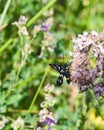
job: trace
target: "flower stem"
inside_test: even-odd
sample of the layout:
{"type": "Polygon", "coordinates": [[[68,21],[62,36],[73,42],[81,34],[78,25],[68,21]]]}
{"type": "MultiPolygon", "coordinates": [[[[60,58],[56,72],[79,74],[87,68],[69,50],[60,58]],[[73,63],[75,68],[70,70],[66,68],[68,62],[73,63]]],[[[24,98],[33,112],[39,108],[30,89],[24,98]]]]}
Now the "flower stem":
{"type": "Polygon", "coordinates": [[[49,70],[49,68],[47,67],[43,77],[38,89],[37,90],[37,91],[34,97],[28,110],[28,112],[30,112],[32,107],[33,107],[33,103],[34,104],[39,93],[45,80],[47,74],[49,70]]]}
{"type": "Polygon", "coordinates": [[[4,46],[3,44],[0,49],[0,53],[5,50],[8,46],[10,44],[14,41],[13,40],[12,38],[10,39],[5,43],[4,42],[4,46]]]}

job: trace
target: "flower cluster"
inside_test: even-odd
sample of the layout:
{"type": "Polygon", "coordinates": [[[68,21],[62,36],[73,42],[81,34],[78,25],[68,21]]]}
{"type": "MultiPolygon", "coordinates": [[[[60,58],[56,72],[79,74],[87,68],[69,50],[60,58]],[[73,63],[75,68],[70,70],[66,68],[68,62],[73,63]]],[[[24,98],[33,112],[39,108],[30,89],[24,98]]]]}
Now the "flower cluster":
{"type": "Polygon", "coordinates": [[[0,119],[0,130],[1,130],[5,127],[6,123],[10,122],[8,121],[10,120],[5,117],[6,116],[1,116],[3,117],[0,119]]]}
{"type": "Polygon", "coordinates": [[[24,16],[21,15],[19,18],[19,20],[12,23],[12,24],[17,26],[19,30],[18,33],[20,35],[22,35],[27,36],[28,34],[27,28],[26,27],[26,23],[28,19],[24,16]]]}
{"type": "Polygon", "coordinates": [[[54,18],[50,17],[48,18],[47,18],[45,22],[41,25],[41,30],[43,33],[43,38],[41,48],[41,52],[39,56],[39,58],[43,58],[43,56],[44,56],[46,51],[49,52],[54,52],[55,45],[54,47],[53,43],[54,39],[52,33],[51,34],[50,29],[53,23],[53,19],[54,18]]]}
{"type": "Polygon", "coordinates": [[[53,19],[54,18],[50,17],[42,24],[41,30],[45,32],[45,31],[49,31],[49,30],[51,27],[53,23],[53,19]]]}
{"type": "MultiPolygon", "coordinates": [[[[41,24],[35,25],[32,32],[33,37],[31,41],[30,43],[31,45],[31,42],[32,42],[35,37],[36,39],[37,34],[40,32],[44,33],[43,34],[43,39],[41,43],[41,51],[39,55],[39,58],[43,58],[44,55],[46,55],[48,54],[44,52],[48,52],[50,53],[54,52],[54,50],[55,46],[53,45],[54,41],[54,39],[52,33],[50,31],[51,27],[53,23],[53,19],[52,16],[50,16],[41,24]]],[[[18,28],[18,34],[21,36],[28,36],[25,38],[27,42],[28,40],[29,42],[29,35],[28,31],[26,27],[26,24],[28,19],[24,16],[21,15],[19,18],[19,20],[12,23],[12,24],[17,26],[18,28]]],[[[27,48],[27,43],[26,46],[23,51],[22,53],[24,53],[21,55],[24,55],[28,53],[30,54],[31,51],[30,50],[31,46],[30,48],[28,44],[29,50],[29,51],[25,48],[27,48]]]]}
{"type": "Polygon", "coordinates": [[[104,32],[98,33],[94,31],[92,31],[91,34],[89,34],[86,32],[85,31],[82,35],[78,35],[78,38],[74,39],[73,40],[74,44],[75,42],[73,55],[72,70],[72,75],[71,77],[73,82],[77,84],[81,92],[89,89],[90,87],[94,92],[94,93],[97,98],[104,95],[104,32]]]}
{"type": "Polygon", "coordinates": [[[40,25],[35,25],[33,29],[33,35],[35,38],[37,34],[41,29],[41,25],[39,24],[40,25]]]}
{"type": "MultiPolygon", "coordinates": [[[[47,10],[42,14],[46,17],[46,19],[43,23],[39,25],[35,25],[34,30],[35,33],[34,34],[37,32],[37,29],[42,32],[43,32],[43,39],[41,43],[41,51],[39,55],[39,57],[40,59],[46,56],[48,56],[49,53],[53,53],[54,51],[55,46],[54,43],[55,42],[54,39],[53,35],[50,31],[51,28],[53,24],[53,17],[52,16],[54,12],[53,8],[51,8],[47,10]]],[[[48,3],[50,0],[42,0],[42,4],[44,5],[48,3]]]]}
{"type": "Polygon", "coordinates": [[[43,32],[43,39],[41,43],[41,51],[39,57],[39,58],[43,58],[43,55],[44,57],[46,53],[44,52],[50,52],[50,53],[54,52],[54,50],[55,46],[53,45],[54,39],[52,33],[51,34],[50,29],[53,23],[53,18],[52,17],[48,17],[45,22],[44,22],[41,24],[35,25],[33,31],[33,33],[32,33],[35,38],[38,32],[43,32]]]}
{"type": "MultiPolygon", "coordinates": [[[[42,108],[39,113],[39,117],[40,121],[38,121],[42,124],[44,125],[42,126],[47,125],[48,126],[48,130],[51,130],[51,125],[54,124],[55,126],[56,122],[54,119],[53,114],[53,113],[49,111],[49,108],[53,106],[54,106],[55,102],[56,104],[56,99],[53,97],[51,93],[54,88],[54,86],[49,84],[45,86],[44,89],[45,100],[41,103],[41,108],[42,108]]],[[[43,130],[45,129],[39,126],[37,129],[38,130],[43,130]]]]}
{"type": "Polygon", "coordinates": [[[20,117],[18,117],[16,121],[13,122],[11,126],[13,129],[14,130],[23,129],[24,125],[24,120],[20,117]]]}
{"type": "MultiPolygon", "coordinates": [[[[19,18],[19,20],[14,22],[13,24],[12,22],[12,24],[17,26],[18,28],[18,33],[21,38],[20,37],[21,41],[22,42],[20,42],[22,46],[21,47],[20,49],[22,54],[21,60],[22,59],[21,63],[21,67],[24,65],[27,58],[29,54],[30,54],[34,51],[33,50],[31,46],[31,43],[32,39],[30,42],[30,39],[29,34],[27,30],[26,25],[28,19],[24,16],[21,15],[19,18]],[[24,42],[23,40],[24,38],[24,42]]],[[[37,33],[39,31],[35,32],[37,33]]],[[[40,29],[36,29],[38,30],[40,29]]]]}
{"type": "Polygon", "coordinates": [[[30,44],[26,43],[24,46],[23,50],[22,51],[22,55],[23,57],[32,53],[33,51],[32,46],[31,48],[30,44]]]}

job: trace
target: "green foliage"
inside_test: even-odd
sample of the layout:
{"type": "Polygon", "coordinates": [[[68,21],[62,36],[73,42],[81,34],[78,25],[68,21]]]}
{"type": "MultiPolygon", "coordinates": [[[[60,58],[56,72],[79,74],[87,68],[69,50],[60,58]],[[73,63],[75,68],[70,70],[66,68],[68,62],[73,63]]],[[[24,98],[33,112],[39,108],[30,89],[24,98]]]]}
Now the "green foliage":
{"type": "MultiPolygon", "coordinates": [[[[0,3],[0,123],[2,123],[4,117],[10,121],[5,122],[2,128],[4,130],[8,130],[12,129],[11,125],[18,117],[22,117],[24,121],[24,126],[23,130],[34,130],[39,120],[37,115],[40,109],[40,104],[43,99],[43,91],[42,89],[46,84],[51,83],[55,85],[58,73],[54,71],[49,68],[49,63],[53,63],[56,62],[61,63],[66,62],[70,63],[71,59],[68,52],[73,51],[73,44],[71,41],[75,36],[84,31],[92,31],[90,30],[102,31],[104,27],[103,20],[104,22],[104,8],[103,10],[104,1],[92,0],[53,0],[43,3],[42,0],[1,0],[0,3]],[[48,44],[50,46],[45,46],[43,42],[44,38],[46,32],[39,31],[36,35],[36,37],[32,35],[34,25],[38,25],[43,23],[47,18],[44,14],[48,9],[48,12],[51,7],[55,13],[51,16],[54,20],[52,27],[49,31],[52,34],[53,38],[48,44]],[[18,28],[11,24],[15,21],[17,21],[21,14],[22,15],[26,16],[28,19],[26,26],[30,35],[25,36],[18,34],[18,28]],[[27,49],[28,50],[25,54],[25,45],[28,44],[32,47],[27,49]],[[48,49],[53,49],[54,46],[54,52],[49,51],[48,49]],[[39,56],[43,54],[41,59],[39,56]],[[42,53],[42,48],[45,50],[42,53]],[[28,52],[30,49],[31,53],[28,52]],[[24,53],[25,55],[21,54],[24,53]]],[[[54,94],[57,99],[57,102],[54,108],[52,108],[53,112],[56,116],[57,121],[58,119],[57,125],[53,126],[53,130],[104,130],[104,102],[99,100],[97,101],[91,92],[87,94],[78,94],[76,87],[71,84],[69,88],[65,81],[61,87],[55,86],[54,94]]]]}

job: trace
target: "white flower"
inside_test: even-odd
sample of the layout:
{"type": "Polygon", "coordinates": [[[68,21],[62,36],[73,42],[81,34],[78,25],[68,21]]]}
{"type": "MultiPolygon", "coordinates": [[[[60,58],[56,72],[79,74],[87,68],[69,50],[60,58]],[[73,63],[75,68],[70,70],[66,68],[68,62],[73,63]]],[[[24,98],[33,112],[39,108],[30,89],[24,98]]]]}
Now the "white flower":
{"type": "Polygon", "coordinates": [[[41,25],[35,25],[33,29],[32,34],[35,38],[37,34],[41,29],[41,25]]]}
{"type": "Polygon", "coordinates": [[[17,27],[24,26],[26,23],[28,19],[24,16],[21,15],[19,18],[19,20],[12,23],[12,25],[16,25],[17,27]]]}
{"type": "Polygon", "coordinates": [[[11,127],[14,129],[12,130],[17,130],[24,127],[24,121],[21,117],[17,117],[19,118],[11,124],[11,127]]]}
{"type": "Polygon", "coordinates": [[[48,84],[44,87],[44,91],[47,92],[52,92],[53,88],[54,90],[54,85],[52,84],[53,85],[48,84]]]}
{"type": "Polygon", "coordinates": [[[49,112],[45,107],[44,109],[40,110],[39,114],[40,122],[46,121],[45,120],[49,112]]]}
{"type": "Polygon", "coordinates": [[[91,31],[91,34],[95,36],[97,36],[99,34],[95,31],[91,31]]]}
{"type": "Polygon", "coordinates": [[[44,130],[44,128],[39,127],[35,129],[33,130],[44,130]]]}
{"type": "Polygon", "coordinates": [[[23,50],[22,51],[22,56],[24,56],[32,53],[33,51],[30,45],[31,44],[26,43],[23,50]]]}
{"type": "Polygon", "coordinates": [[[1,121],[0,119],[0,130],[2,130],[5,126],[6,123],[10,121],[5,117],[3,116],[1,121]]]}
{"type": "Polygon", "coordinates": [[[24,26],[20,28],[18,32],[20,34],[21,34],[25,36],[29,35],[28,34],[27,28],[24,26]]]}

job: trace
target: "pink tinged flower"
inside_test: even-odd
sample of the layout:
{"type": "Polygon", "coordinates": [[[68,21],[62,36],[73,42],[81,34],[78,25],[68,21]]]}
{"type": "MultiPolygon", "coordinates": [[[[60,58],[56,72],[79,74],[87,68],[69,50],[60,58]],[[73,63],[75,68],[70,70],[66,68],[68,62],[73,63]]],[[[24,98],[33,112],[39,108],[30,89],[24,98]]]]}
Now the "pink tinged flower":
{"type": "Polygon", "coordinates": [[[95,36],[98,36],[98,33],[95,31],[91,31],[91,34],[95,36]]]}
{"type": "Polygon", "coordinates": [[[24,16],[21,15],[19,18],[19,20],[12,23],[12,24],[18,26],[16,27],[23,26],[26,24],[26,23],[28,19],[24,16]]]}
{"type": "Polygon", "coordinates": [[[19,35],[22,35],[27,36],[28,34],[27,28],[26,27],[26,23],[28,19],[24,16],[20,16],[18,21],[16,21],[13,23],[12,24],[12,25],[16,25],[18,27],[18,31],[19,35]]]}
{"type": "Polygon", "coordinates": [[[98,71],[100,72],[102,69],[103,71],[104,65],[103,66],[104,63],[102,64],[100,61],[97,66],[98,71]]]}
{"type": "Polygon", "coordinates": [[[54,48],[50,47],[47,48],[49,52],[54,52],[54,48]]]}
{"type": "Polygon", "coordinates": [[[104,86],[104,83],[100,82],[104,80],[104,32],[103,32],[99,34],[97,32],[93,31],[92,30],[91,34],[86,33],[86,32],[81,35],[77,35],[79,36],[75,39],[73,39],[74,44],[75,42],[73,56],[72,68],[71,79],[75,82],[73,83],[77,83],[78,87],[83,91],[88,89],[89,87],[92,88],[96,88],[95,90],[96,90],[95,95],[102,95],[103,91],[103,89],[98,87],[97,88],[96,87],[97,84],[101,84],[99,85],[104,86]],[[92,57],[95,57],[96,63],[95,62],[96,66],[94,68],[89,61],[91,61],[90,57],[90,53],[92,57]]]}
{"type": "Polygon", "coordinates": [[[43,31],[47,31],[49,27],[48,25],[42,24],[42,26],[41,30],[43,31]]]}
{"type": "Polygon", "coordinates": [[[100,51],[100,54],[101,52],[104,57],[104,47],[102,45],[98,45],[98,47],[100,51]]]}
{"type": "Polygon", "coordinates": [[[36,36],[36,35],[41,29],[41,25],[35,25],[33,29],[33,35],[36,36]]]}
{"type": "Polygon", "coordinates": [[[101,97],[99,96],[104,96],[104,83],[103,85],[101,84],[97,84],[94,88],[94,92],[96,96],[96,98],[101,97]]]}
{"type": "Polygon", "coordinates": [[[53,18],[51,17],[47,19],[42,25],[41,30],[44,31],[48,31],[51,27],[53,23],[53,18]]]}
{"type": "Polygon", "coordinates": [[[25,18],[27,17],[21,15],[19,18],[19,22],[23,25],[25,25],[28,19],[29,18],[25,18]]]}

